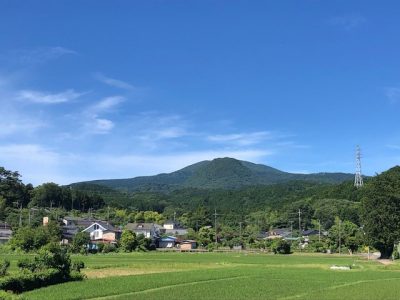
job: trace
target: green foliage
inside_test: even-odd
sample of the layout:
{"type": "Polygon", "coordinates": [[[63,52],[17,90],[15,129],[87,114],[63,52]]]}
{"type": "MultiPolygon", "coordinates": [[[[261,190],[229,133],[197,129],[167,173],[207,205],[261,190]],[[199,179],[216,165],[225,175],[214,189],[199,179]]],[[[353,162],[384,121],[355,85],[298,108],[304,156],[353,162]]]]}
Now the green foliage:
{"type": "Polygon", "coordinates": [[[0,290],[0,299],[3,300],[14,300],[21,299],[20,297],[14,294],[10,291],[6,292],[8,291],[0,290]]]}
{"type": "Polygon", "coordinates": [[[67,252],[67,249],[63,248],[58,245],[54,244],[49,244],[46,248],[42,248],[38,253],[33,259],[24,259],[18,262],[17,264],[20,269],[24,269],[28,270],[32,272],[37,272],[49,269],[54,269],[59,271],[62,276],[67,277],[70,272],[71,266],[71,262],[70,257],[67,252]]]}
{"type": "Polygon", "coordinates": [[[198,243],[203,246],[208,246],[209,244],[213,244],[215,241],[215,230],[212,228],[207,226],[199,229],[198,236],[198,243]]]}
{"type": "Polygon", "coordinates": [[[275,254],[290,254],[291,252],[291,244],[287,241],[283,239],[275,239],[272,245],[272,249],[275,254]]]}
{"type": "Polygon", "coordinates": [[[61,232],[60,228],[58,224],[54,222],[49,222],[47,226],[40,226],[35,228],[29,227],[22,227],[17,230],[10,241],[12,248],[17,248],[27,252],[31,251],[35,251],[46,245],[50,243],[58,242],[61,237],[61,232]]]}
{"type": "Polygon", "coordinates": [[[103,244],[102,254],[103,253],[107,253],[116,252],[118,250],[116,246],[113,244],[103,244]]]}
{"type": "Polygon", "coordinates": [[[348,248],[351,252],[355,252],[362,245],[363,241],[363,235],[360,228],[355,224],[349,221],[342,221],[336,218],[335,223],[329,231],[329,237],[331,244],[334,249],[339,249],[339,244],[344,247],[348,248]]]}
{"type": "MultiPolygon", "coordinates": [[[[33,258],[25,258],[17,262],[17,265],[20,269],[20,271],[9,276],[0,279],[0,289],[8,290],[19,293],[41,287],[72,280],[80,280],[84,278],[71,273],[71,262],[70,257],[65,249],[56,244],[49,244],[44,247],[33,258]]],[[[74,271],[77,272],[84,266],[82,262],[77,262],[73,267],[74,271]]]]}
{"type": "Polygon", "coordinates": [[[66,278],[63,276],[59,270],[51,269],[48,269],[37,272],[30,272],[28,273],[24,272],[16,274],[6,277],[0,279],[0,289],[11,291],[19,293],[54,284],[65,282],[66,278]]]}
{"type": "Polygon", "coordinates": [[[123,251],[127,252],[131,252],[135,250],[138,246],[138,240],[135,233],[133,231],[129,230],[124,230],[121,235],[120,243],[120,247],[123,251]]]}
{"type": "Polygon", "coordinates": [[[0,277],[3,277],[7,275],[7,272],[10,265],[10,261],[7,259],[3,259],[1,260],[0,261],[0,277]]]}
{"type": "Polygon", "coordinates": [[[85,266],[84,262],[79,260],[80,261],[75,261],[72,263],[72,267],[71,270],[78,272],[82,271],[80,270],[86,267],[85,266]]]}
{"type": "Polygon", "coordinates": [[[85,252],[87,249],[88,245],[90,242],[90,234],[87,232],[79,231],[74,237],[71,246],[71,251],[75,253],[80,253],[83,251],[85,252]]]}
{"type": "Polygon", "coordinates": [[[400,234],[400,175],[400,167],[398,166],[384,172],[370,180],[365,186],[365,195],[362,201],[362,211],[361,218],[364,226],[364,230],[366,234],[370,245],[379,250],[381,254],[381,258],[389,258],[393,251],[393,244],[398,241],[400,234]]]}

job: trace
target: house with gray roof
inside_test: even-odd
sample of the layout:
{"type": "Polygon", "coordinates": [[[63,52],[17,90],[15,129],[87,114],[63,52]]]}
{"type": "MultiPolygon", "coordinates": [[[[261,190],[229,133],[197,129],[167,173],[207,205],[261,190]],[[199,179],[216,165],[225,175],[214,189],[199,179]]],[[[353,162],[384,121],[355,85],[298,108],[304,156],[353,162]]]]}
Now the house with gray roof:
{"type": "Polygon", "coordinates": [[[161,233],[163,232],[162,228],[163,227],[159,225],[154,223],[128,223],[125,227],[125,229],[133,231],[136,235],[140,235],[140,234],[144,235],[144,237],[148,238],[155,239],[159,238],[161,233]]]}

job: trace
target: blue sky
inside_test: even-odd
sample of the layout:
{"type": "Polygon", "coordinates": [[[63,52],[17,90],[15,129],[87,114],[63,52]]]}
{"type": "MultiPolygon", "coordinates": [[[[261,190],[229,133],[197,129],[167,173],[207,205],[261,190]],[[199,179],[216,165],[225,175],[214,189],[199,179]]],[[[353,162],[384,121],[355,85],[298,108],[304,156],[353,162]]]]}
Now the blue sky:
{"type": "Polygon", "coordinates": [[[125,178],[173,171],[201,160],[227,156],[269,165],[288,172],[354,172],[355,147],[359,143],[363,153],[362,164],[364,174],[372,175],[400,163],[400,127],[399,123],[400,93],[400,3],[396,1],[207,1],[0,1],[0,166],[21,172],[23,182],[31,182],[35,185],[51,181],[63,184],[84,180],[107,178],[125,178]]]}

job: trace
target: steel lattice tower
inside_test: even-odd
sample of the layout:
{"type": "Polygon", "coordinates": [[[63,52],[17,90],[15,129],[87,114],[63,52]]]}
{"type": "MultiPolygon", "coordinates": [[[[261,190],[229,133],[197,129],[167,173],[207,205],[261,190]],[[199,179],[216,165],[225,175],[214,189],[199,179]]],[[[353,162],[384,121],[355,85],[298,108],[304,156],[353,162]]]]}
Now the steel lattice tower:
{"type": "Polygon", "coordinates": [[[356,168],[355,177],[354,186],[358,188],[363,186],[363,181],[361,171],[361,151],[359,146],[357,144],[356,151],[356,168]]]}

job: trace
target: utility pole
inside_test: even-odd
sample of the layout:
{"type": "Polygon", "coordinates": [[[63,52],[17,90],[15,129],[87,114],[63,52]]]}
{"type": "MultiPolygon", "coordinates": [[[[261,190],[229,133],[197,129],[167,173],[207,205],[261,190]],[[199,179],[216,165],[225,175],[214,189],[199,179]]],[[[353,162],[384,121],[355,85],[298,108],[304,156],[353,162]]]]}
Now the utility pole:
{"type": "Polygon", "coordinates": [[[108,205],[107,216],[107,224],[109,224],[110,211],[110,207],[108,205]]]}
{"type": "Polygon", "coordinates": [[[174,211],[173,217],[173,221],[175,225],[176,215],[176,211],[174,211]]]}
{"type": "Polygon", "coordinates": [[[291,225],[291,238],[293,238],[293,220],[290,221],[291,225]]]}
{"type": "Polygon", "coordinates": [[[19,223],[19,227],[23,226],[22,225],[22,205],[21,203],[20,208],[19,223]]]}
{"type": "Polygon", "coordinates": [[[301,210],[299,209],[298,213],[299,227],[299,236],[301,236],[301,210]]]}
{"type": "Polygon", "coordinates": [[[217,246],[218,242],[217,227],[217,214],[218,216],[216,209],[215,210],[214,215],[215,231],[215,246],[217,246]]]}
{"type": "Polygon", "coordinates": [[[341,253],[341,220],[339,220],[339,256],[341,253]]]}
{"type": "Polygon", "coordinates": [[[240,242],[242,245],[242,223],[244,222],[239,222],[240,228],[240,242]]]}
{"type": "Polygon", "coordinates": [[[319,224],[319,243],[321,240],[321,225],[320,220],[318,220],[319,224]]]}

